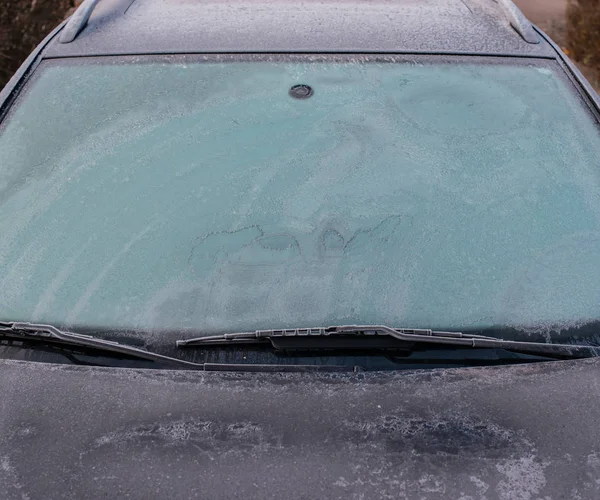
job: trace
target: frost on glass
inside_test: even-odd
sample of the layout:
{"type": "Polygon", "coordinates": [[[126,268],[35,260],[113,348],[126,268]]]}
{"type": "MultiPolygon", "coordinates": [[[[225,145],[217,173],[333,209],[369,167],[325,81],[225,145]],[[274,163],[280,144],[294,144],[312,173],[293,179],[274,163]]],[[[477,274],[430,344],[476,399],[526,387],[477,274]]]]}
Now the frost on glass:
{"type": "Polygon", "coordinates": [[[100,64],[62,66],[48,63],[6,122],[0,136],[0,318],[82,325],[169,329],[187,327],[209,332],[246,329],[355,323],[382,323],[398,326],[460,328],[497,325],[571,324],[600,317],[600,137],[590,114],[556,75],[547,68],[499,65],[271,62],[100,64]],[[290,98],[287,90],[297,83],[313,86],[314,96],[303,101],[290,98]]]}

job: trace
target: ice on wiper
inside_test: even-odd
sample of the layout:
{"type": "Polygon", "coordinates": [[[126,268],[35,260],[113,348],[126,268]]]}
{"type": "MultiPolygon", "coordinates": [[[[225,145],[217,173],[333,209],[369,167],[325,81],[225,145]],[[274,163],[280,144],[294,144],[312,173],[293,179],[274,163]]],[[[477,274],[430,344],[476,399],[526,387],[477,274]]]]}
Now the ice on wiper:
{"type": "Polygon", "coordinates": [[[138,348],[91,336],[72,332],[63,331],[52,325],[23,322],[0,322],[0,337],[3,334],[18,338],[34,340],[39,339],[45,339],[49,341],[56,341],[66,345],[93,348],[106,352],[118,353],[134,357],[140,359],[158,362],[190,369],[203,369],[203,365],[165,356],[138,348]]]}
{"type": "Polygon", "coordinates": [[[52,325],[21,322],[0,322],[0,338],[3,335],[23,339],[45,339],[49,341],[55,341],[72,346],[90,347],[103,351],[124,354],[140,359],[155,361],[180,368],[214,372],[230,371],[239,372],[354,372],[361,371],[361,367],[349,365],[333,365],[259,364],[202,363],[195,363],[166,356],[125,345],[116,342],[78,333],[63,331],[52,325]]]}
{"type": "Polygon", "coordinates": [[[308,337],[346,335],[377,335],[390,336],[402,340],[414,342],[421,338],[450,339],[481,339],[498,340],[493,337],[466,334],[459,332],[436,331],[428,329],[394,328],[378,325],[350,326],[338,326],[290,329],[281,329],[259,330],[248,332],[229,333],[212,336],[205,336],[176,341],[179,347],[216,344],[223,345],[232,344],[255,343],[281,337],[308,337]]]}
{"type": "Polygon", "coordinates": [[[515,352],[562,358],[582,358],[600,356],[600,349],[595,347],[578,345],[529,342],[504,340],[493,337],[468,334],[461,332],[438,331],[427,329],[394,328],[383,325],[345,325],[338,326],[292,329],[259,330],[248,332],[229,333],[213,336],[206,336],[180,340],[176,341],[178,347],[209,346],[219,346],[267,343],[278,338],[293,337],[312,337],[316,339],[320,337],[351,336],[376,336],[381,335],[391,337],[401,342],[416,343],[427,343],[460,347],[502,349],[515,352]]]}

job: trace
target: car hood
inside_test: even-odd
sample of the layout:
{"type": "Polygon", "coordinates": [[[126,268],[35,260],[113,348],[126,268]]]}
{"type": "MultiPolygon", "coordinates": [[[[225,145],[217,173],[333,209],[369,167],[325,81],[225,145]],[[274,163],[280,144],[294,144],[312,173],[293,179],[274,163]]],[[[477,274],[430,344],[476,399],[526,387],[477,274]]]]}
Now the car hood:
{"type": "Polygon", "coordinates": [[[5,499],[157,498],[258,499],[476,498],[527,499],[539,498],[598,498],[600,492],[599,359],[517,366],[348,375],[334,374],[255,374],[109,369],[10,361],[0,361],[0,479],[5,499]]]}

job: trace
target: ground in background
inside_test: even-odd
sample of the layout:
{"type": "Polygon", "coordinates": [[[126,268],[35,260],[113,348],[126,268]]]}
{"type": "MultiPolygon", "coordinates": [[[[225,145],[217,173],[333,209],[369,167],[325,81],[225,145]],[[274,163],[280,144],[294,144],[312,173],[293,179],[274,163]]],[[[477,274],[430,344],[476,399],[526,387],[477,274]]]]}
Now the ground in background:
{"type": "MultiPolygon", "coordinates": [[[[535,24],[543,30],[564,50],[567,46],[566,33],[566,20],[565,13],[567,5],[567,0],[513,0],[521,9],[526,16],[535,24]]],[[[595,88],[600,92],[600,74],[596,71],[580,62],[576,63],[580,70],[595,88]]],[[[568,50],[564,51],[569,55],[568,50]]]]}

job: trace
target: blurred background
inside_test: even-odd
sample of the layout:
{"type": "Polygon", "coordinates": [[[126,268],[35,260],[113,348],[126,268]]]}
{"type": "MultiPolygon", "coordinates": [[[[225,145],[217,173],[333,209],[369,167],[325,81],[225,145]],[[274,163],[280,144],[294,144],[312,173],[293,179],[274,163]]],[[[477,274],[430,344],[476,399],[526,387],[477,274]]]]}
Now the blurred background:
{"type": "MultiPolygon", "coordinates": [[[[549,34],[579,66],[585,75],[596,88],[600,90],[600,0],[514,0],[517,4],[530,19],[549,34]]],[[[0,0],[0,89],[4,86],[22,62],[38,43],[63,19],[69,15],[82,0],[0,0]]]]}

